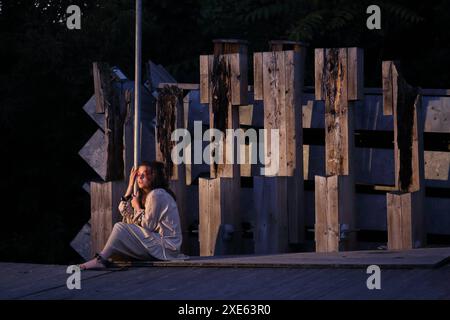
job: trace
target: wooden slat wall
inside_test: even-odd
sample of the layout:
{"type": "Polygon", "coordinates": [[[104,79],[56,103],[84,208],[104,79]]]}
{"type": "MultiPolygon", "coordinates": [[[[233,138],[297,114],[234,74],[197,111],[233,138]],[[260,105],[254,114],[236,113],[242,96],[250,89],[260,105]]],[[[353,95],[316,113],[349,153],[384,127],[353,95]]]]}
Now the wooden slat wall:
{"type": "Polygon", "coordinates": [[[118,210],[118,207],[121,197],[125,191],[127,185],[122,181],[113,181],[109,182],[91,182],[91,226],[92,224],[91,233],[91,254],[99,253],[103,248],[106,243],[115,223],[121,221],[121,216],[118,210]]]}

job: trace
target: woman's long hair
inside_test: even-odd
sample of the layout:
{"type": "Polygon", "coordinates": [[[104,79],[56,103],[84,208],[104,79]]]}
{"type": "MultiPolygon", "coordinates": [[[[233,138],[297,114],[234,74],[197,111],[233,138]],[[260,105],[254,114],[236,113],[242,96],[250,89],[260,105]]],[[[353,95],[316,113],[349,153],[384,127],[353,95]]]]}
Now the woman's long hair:
{"type": "MultiPolygon", "coordinates": [[[[169,182],[166,176],[165,172],[164,163],[157,161],[142,161],[139,166],[145,166],[150,168],[150,191],[159,188],[163,189],[170,194],[176,202],[176,197],[173,191],[169,187],[169,182]]],[[[139,199],[141,202],[143,193],[139,189],[139,199]]]]}

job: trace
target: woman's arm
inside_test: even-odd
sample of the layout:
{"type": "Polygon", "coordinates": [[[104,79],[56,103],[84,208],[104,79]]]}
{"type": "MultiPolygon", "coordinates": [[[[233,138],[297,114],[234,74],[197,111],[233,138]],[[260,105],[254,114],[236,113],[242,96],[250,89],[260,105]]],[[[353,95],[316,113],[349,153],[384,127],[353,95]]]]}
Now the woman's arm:
{"type": "Polygon", "coordinates": [[[142,212],[142,219],[140,223],[141,226],[151,231],[155,231],[156,228],[161,215],[167,205],[162,197],[155,192],[151,192],[147,197],[145,207],[145,211],[142,212]]]}

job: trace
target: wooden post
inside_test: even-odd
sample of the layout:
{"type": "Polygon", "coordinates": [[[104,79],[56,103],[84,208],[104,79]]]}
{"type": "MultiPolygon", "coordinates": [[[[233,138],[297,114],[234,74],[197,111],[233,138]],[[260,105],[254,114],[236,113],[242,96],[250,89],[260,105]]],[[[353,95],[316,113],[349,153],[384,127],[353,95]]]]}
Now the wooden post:
{"type": "Polygon", "coordinates": [[[237,199],[239,196],[240,179],[224,178],[217,178],[211,179],[199,178],[199,230],[200,256],[224,255],[227,254],[235,254],[239,252],[237,247],[239,239],[240,228],[239,203],[237,199]]]}
{"type": "Polygon", "coordinates": [[[104,181],[120,180],[124,178],[124,162],[123,155],[124,149],[123,134],[124,124],[127,112],[125,104],[122,101],[122,93],[114,79],[113,72],[109,67],[107,63],[94,63],[94,81],[96,90],[95,95],[95,116],[99,124],[101,121],[101,128],[82,149],[79,153],[101,177],[104,181]]]}
{"type": "Polygon", "coordinates": [[[344,232],[354,230],[355,225],[354,208],[354,173],[352,161],[352,156],[354,145],[353,105],[350,101],[363,99],[363,50],[358,48],[315,49],[315,90],[316,100],[325,100],[325,159],[326,177],[316,177],[315,196],[316,219],[315,228],[316,251],[325,252],[330,252],[342,250],[349,250],[355,247],[356,238],[354,233],[344,232]]]}
{"type": "Polygon", "coordinates": [[[266,177],[255,178],[254,196],[257,214],[256,224],[255,253],[273,253],[289,251],[289,244],[294,244],[302,242],[304,237],[303,182],[302,110],[301,97],[303,85],[304,63],[305,53],[304,46],[301,42],[279,41],[270,41],[271,52],[254,53],[254,84],[255,100],[264,100],[264,128],[268,132],[264,143],[266,168],[278,162],[279,169],[265,173],[266,177]],[[271,141],[271,134],[273,130],[278,130],[278,143],[271,141]],[[290,46],[294,46],[294,50],[284,50],[290,46]],[[279,149],[272,150],[273,146],[279,149]]]}
{"type": "Polygon", "coordinates": [[[345,233],[345,229],[354,225],[346,224],[353,221],[353,193],[348,191],[353,188],[353,181],[349,175],[334,175],[326,177],[315,176],[315,203],[316,215],[315,232],[316,252],[334,252],[351,249],[352,244],[347,241],[343,241],[345,237],[352,236],[345,233]]]}
{"type": "Polygon", "coordinates": [[[388,249],[409,249],[423,246],[426,241],[425,223],[423,214],[424,178],[423,128],[420,118],[421,97],[418,89],[409,85],[402,76],[397,62],[389,61],[384,61],[382,70],[383,74],[383,98],[385,114],[393,114],[394,122],[395,188],[397,192],[387,194],[388,234],[388,249]]]}
{"type": "Polygon", "coordinates": [[[98,253],[102,250],[106,243],[115,223],[121,221],[121,216],[118,210],[118,207],[121,197],[125,191],[126,185],[124,181],[111,181],[109,182],[91,182],[90,186],[91,194],[91,255],[98,253]]]}
{"type": "Polygon", "coordinates": [[[209,103],[210,128],[220,130],[223,134],[222,140],[215,142],[222,146],[222,150],[215,149],[211,154],[210,179],[199,178],[199,230],[200,252],[201,256],[235,253],[239,252],[239,236],[241,229],[239,208],[240,166],[237,160],[237,148],[232,136],[226,135],[226,129],[239,129],[239,105],[247,104],[248,98],[247,61],[247,42],[239,40],[214,40],[214,55],[200,56],[200,97],[201,103],[209,103]],[[219,151],[223,152],[223,163],[214,163],[213,158],[219,151]]]}
{"type": "Polygon", "coordinates": [[[183,236],[187,239],[183,242],[182,251],[186,253],[189,251],[187,238],[188,232],[188,225],[186,199],[186,167],[185,163],[178,164],[174,164],[172,160],[172,152],[176,142],[171,140],[171,136],[176,129],[185,128],[183,94],[183,90],[174,85],[168,85],[158,90],[158,95],[156,113],[157,123],[155,133],[156,138],[155,142],[156,146],[156,160],[164,163],[167,177],[169,177],[170,185],[176,196],[177,200],[177,206],[179,211],[183,236]]]}

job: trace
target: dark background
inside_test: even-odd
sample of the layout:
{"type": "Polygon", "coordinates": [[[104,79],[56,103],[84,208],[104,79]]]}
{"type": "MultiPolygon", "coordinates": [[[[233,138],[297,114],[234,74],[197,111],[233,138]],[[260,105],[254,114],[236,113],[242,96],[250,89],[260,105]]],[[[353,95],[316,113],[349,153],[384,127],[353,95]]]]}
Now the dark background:
{"type": "MultiPolygon", "coordinates": [[[[89,196],[82,188],[83,183],[96,178],[95,172],[78,156],[78,152],[98,128],[81,108],[93,93],[92,61],[105,61],[120,67],[130,79],[134,79],[134,0],[102,0],[80,1],[74,0],[12,1],[0,1],[0,131],[2,156],[0,192],[2,196],[0,232],[0,260],[48,263],[67,263],[81,260],[70,247],[70,242],[90,216],[89,196]],[[82,11],[81,30],[67,30],[65,9],[72,4],[79,5],[82,11]]],[[[365,49],[365,87],[381,87],[381,63],[382,59],[400,59],[409,83],[426,88],[450,88],[450,35],[448,23],[450,12],[450,1],[350,1],[300,0],[272,1],[232,0],[228,1],[206,0],[143,0],[143,60],[151,60],[166,67],[179,82],[198,82],[198,55],[212,52],[212,38],[238,38],[249,40],[249,52],[268,50],[268,40],[278,39],[301,40],[309,42],[310,46],[307,59],[306,85],[312,85],[313,65],[313,47],[361,46],[365,49]],[[376,3],[382,8],[382,30],[366,29],[366,7],[376,3]]]]}

